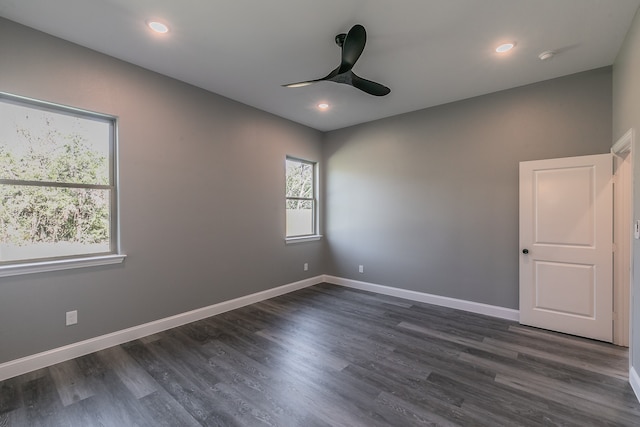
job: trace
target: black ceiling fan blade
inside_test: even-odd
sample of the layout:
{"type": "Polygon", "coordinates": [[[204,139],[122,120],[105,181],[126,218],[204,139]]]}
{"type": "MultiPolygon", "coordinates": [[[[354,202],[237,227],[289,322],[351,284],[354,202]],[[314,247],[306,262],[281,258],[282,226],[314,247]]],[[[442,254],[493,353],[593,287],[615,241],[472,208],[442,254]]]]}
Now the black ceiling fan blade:
{"type": "Polygon", "coordinates": [[[310,81],[304,81],[286,84],[280,85],[283,87],[294,88],[298,87],[302,87],[310,85],[316,82],[318,80],[312,80],[310,81]]]}
{"type": "Polygon", "coordinates": [[[339,71],[339,67],[330,72],[327,76],[326,76],[322,78],[318,79],[287,84],[282,85],[282,87],[287,87],[291,88],[308,86],[308,85],[321,81],[330,80],[335,77],[338,73],[339,71]]]}
{"type": "Polygon", "coordinates": [[[339,68],[339,73],[343,73],[351,70],[362,53],[366,43],[366,31],[362,25],[356,24],[350,29],[345,38],[342,47],[342,57],[341,64],[339,68]]]}
{"type": "Polygon", "coordinates": [[[360,77],[352,73],[351,78],[351,84],[355,87],[365,92],[375,96],[384,96],[390,93],[390,89],[383,85],[360,77]]]}

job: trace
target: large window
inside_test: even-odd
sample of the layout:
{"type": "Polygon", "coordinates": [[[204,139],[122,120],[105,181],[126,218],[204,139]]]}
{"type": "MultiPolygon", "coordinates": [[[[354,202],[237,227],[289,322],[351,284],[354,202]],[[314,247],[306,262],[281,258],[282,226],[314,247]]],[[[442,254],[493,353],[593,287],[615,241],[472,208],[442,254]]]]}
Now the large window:
{"type": "Polygon", "coordinates": [[[308,161],[287,157],[286,162],[286,237],[291,238],[309,236],[317,235],[317,213],[316,180],[316,164],[308,161]]]}
{"type": "Polygon", "coordinates": [[[111,117],[0,93],[0,265],[65,258],[72,258],[111,254],[117,252],[116,229],[115,119],[111,117]]]}

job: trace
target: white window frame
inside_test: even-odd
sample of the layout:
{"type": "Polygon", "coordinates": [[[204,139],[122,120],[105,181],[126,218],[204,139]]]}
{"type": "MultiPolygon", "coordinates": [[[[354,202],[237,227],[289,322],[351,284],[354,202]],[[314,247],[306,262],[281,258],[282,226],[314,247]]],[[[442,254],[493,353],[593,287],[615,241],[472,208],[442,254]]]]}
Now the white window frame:
{"type": "Polygon", "coordinates": [[[94,253],[44,258],[38,258],[10,261],[0,261],[0,277],[95,266],[121,263],[126,256],[120,253],[119,239],[118,194],[117,118],[113,116],[34,99],[6,93],[0,91],[0,102],[10,103],[36,109],[84,118],[110,122],[109,151],[109,185],[85,184],[41,181],[31,181],[8,179],[0,179],[0,184],[9,185],[20,185],[65,188],[92,189],[110,189],[109,214],[110,221],[109,240],[109,252],[94,253]]]}
{"type": "Polygon", "coordinates": [[[308,160],[297,157],[287,155],[285,161],[285,182],[286,180],[286,162],[291,161],[311,165],[312,169],[313,182],[312,185],[313,193],[311,198],[288,197],[285,190],[285,202],[289,200],[306,200],[312,202],[312,214],[313,228],[312,233],[303,235],[289,236],[286,235],[286,225],[285,228],[285,240],[287,244],[321,240],[322,236],[319,232],[319,204],[318,200],[319,186],[318,184],[319,170],[318,162],[308,160]]]}

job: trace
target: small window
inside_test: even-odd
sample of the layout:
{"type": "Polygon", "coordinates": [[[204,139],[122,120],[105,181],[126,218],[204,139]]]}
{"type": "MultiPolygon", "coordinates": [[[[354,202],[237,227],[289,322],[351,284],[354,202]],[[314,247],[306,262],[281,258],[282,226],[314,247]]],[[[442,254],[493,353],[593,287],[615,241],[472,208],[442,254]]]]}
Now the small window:
{"type": "Polygon", "coordinates": [[[116,228],[115,118],[103,115],[0,93],[0,237],[0,265],[52,259],[112,254],[117,253],[116,228]]]}
{"type": "Polygon", "coordinates": [[[286,238],[312,236],[317,234],[317,213],[316,180],[316,164],[308,161],[287,157],[286,162],[286,238]]]}

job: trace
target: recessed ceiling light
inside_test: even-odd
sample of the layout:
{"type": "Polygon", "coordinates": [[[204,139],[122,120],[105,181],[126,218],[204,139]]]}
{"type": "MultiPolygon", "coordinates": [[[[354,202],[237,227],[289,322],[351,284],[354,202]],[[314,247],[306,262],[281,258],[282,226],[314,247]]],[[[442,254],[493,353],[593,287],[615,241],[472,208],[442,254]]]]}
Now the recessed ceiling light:
{"type": "Polygon", "coordinates": [[[329,108],[329,104],[327,103],[320,103],[316,106],[321,110],[325,110],[329,108]]]}
{"type": "Polygon", "coordinates": [[[160,22],[156,21],[148,21],[147,23],[148,27],[152,29],[155,32],[163,34],[168,32],[169,28],[164,24],[160,22]]]}
{"type": "Polygon", "coordinates": [[[499,53],[503,53],[508,51],[512,49],[515,45],[515,42],[511,43],[505,43],[498,46],[495,50],[495,51],[499,53]]]}

